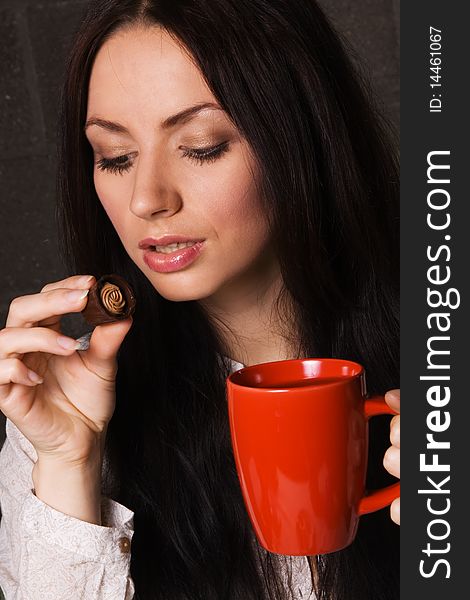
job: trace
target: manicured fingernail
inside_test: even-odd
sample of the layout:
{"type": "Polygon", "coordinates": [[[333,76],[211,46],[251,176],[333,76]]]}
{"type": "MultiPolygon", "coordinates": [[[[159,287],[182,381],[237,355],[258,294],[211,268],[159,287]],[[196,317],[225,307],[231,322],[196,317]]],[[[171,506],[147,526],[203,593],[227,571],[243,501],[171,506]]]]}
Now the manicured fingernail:
{"type": "Polygon", "coordinates": [[[27,373],[30,380],[35,383],[42,383],[43,379],[36,373],[33,371],[28,369],[28,371],[27,373]]]}
{"type": "Polygon", "coordinates": [[[78,349],[79,345],[75,340],[66,337],[60,336],[57,339],[57,341],[58,345],[65,349],[78,349]]]}
{"type": "Polygon", "coordinates": [[[80,285],[87,285],[93,278],[93,276],[82,276],[84,277],[79,278],[77,283],[80,285]]]}
{"type": "Polygon", "coordinates": [[[89,290],[72,290],[74,291],[67,292],[66,295],[67,300],[73,302],[81,300],[86,297],[89,292],[89,290]]]}
{"type": "Polygon", "coordinates": [[[79,345],[77,349],[78,350],[88,350],[90,343],[90,339],[92,335],[92,332],[88,332],[76,340],[79,345]]]}

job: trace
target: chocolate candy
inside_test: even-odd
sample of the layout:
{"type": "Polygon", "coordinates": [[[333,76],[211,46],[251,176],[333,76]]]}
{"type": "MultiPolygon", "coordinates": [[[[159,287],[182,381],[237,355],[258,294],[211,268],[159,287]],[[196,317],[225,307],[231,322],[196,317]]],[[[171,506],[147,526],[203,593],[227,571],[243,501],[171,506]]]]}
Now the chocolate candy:
{"type": "Polygon", "coordinates": [[[82,311],[82,315],[89,324],[93,326],[109,323],[125,319],[132,315],[134,311],[136,302],[135,297],[131,288],[124,278],[115,274],[109,274],[101,277],[90,289],[87,304],[82,311]]]}

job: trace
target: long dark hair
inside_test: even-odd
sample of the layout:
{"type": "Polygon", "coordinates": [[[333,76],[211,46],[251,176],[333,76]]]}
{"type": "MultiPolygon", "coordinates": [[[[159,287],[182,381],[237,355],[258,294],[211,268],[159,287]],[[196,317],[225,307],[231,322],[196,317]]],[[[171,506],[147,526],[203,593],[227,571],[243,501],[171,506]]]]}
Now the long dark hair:
{"type": "MultiPolygon", "coordinates": [[[[293,300],[299,355],[343,357],[366,365],[369,392],[378,394],[399,386],[398,267],[398,171],[395,132],[381,113],[366,81],[352,63],[340,38],[314,0],[97,0],[90,5],[70,52],[61,103],[57,214],[62,252],[71,273],[120,273],[135,288],[138,306],[131,329],[119,351],[116,409],[108,428],[106,451],[109,467],[103,480],[103,491],[135,512],[131,570],[138,600],[261,600],[293,597],[279,574],[283,561],[288,568],[290,559],[265,552],[254,538],[241,495],[231,450],[224,382],[230,368],[216,327],[197,301],[171,302],[161,296],[128,256],[102,206],[93,186],[93,155],[83,132],[90,72],[97,50],[117,29],[138,24],[161,26],[191,53],[210,90],[252,148],[261,173],[259,190],[280,262],[285,290],[293,300]]],[[[362,518],[354,544],[344,550],[310,559],[320,600],[389,600],[398,598],[399,533],[386,509],[362,518]]],[[[375,487],[394,481],[382,467],[383,454],[388,444],[388,419],[371,421],[368,486],[375,487]]]]}

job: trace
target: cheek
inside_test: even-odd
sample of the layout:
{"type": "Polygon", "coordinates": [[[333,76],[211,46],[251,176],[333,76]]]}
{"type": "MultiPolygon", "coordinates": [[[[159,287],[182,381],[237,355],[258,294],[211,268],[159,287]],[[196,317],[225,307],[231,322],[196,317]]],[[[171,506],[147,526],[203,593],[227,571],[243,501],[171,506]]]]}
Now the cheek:
{"type": "Polygon", "coordinates": [[[118,176],[114,177],[106,177],[95,174],[94,181],[95,189],[99,199],[104,209],[117,232],[121,238],[124,231],[124,220],[123,216],[127,214],[127,210],[123,210],[127,197],[124,183],[122,178],[118,176]]]}
{"type": "Polygon", "coordinates": [[[268,226],[267,219],[258,196],[258,192],[251,177],[246,174],[244,177],[235,178],[230,186],[221,191],[218,202],[214,201],[211,208],[213,217],[212,221],[220,239],[227,243],[230,247],[234,246],[243,253],[251,252],[265,245],[268,238],[268,226]]]}

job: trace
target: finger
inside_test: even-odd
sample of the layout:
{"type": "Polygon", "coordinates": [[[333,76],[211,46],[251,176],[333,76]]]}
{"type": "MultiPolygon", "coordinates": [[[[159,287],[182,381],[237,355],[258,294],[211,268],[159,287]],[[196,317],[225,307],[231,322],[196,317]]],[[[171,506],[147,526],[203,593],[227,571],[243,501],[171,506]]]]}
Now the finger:
{"type": "Polygon", "coordinates": [[[400,411],[400,389],[394,389],[385,393],[385,400],[388,405],[395,411],[399,413],[400,411]]]}
{"type": "Polygon", "coordinates": [[[390,446],[387,450],[384,455],[383,464],[386,470],[391,474],[396,477],[400,478],[400,450],[394,446],[390,446]]]}
{"type": "Polygon", "coordinates": [[[43,327],[45,327],[59,323],[62,315],[72,312],[78,312],[82,310],[86,303],[85,299],[89,289],[81,287],[76,289],[64,288],[50,290],[36,294],[17,297],[11,302],[6,325],[7,328],[18,327],[22,327],[31,328],[37,324],[43,327]]]}
{"type": "Polygon", "coordinates": [[[398,496],[392,503],[390,507],[390,511],[391,519],[400,526],[400,499],[398,496]]]}
{"type": "Polygon", "coordinates": [[[116,359],[117,353],[125,337],[132,325],[133,320],[131,316],[127,319],[98,326],[93,330],[87,350],[80,352],[80,356],[88,369],[106,380],[114,380],[117,370],[117,363],[116,359]]]}
{"type": "Polygon", "coordinates": [[[69,355],[80,346],[72,337],[61,336],[47,328],[35,328],[27,329],[10,327],[0,331],[0,359],[17,358],[24,353],[41,351],[59,355],[69,355]]]}
{"type": "Polygon", "coordinates": [[[15,383],[32,386],[42,382],[42,378],[38,374],[31,370],[20,360],[16,358],[11,358],[0,361],[0,387],[6,384],[15,383]]]}
{"type": "Polygon", "coordinates": [[[393,446],[400,448],[400,415],[396,415],[391,419],[390,424],[390,440],[393,446]]]}
{"type": "Polygon", "coordinates": [[[71,288],[78,289],[82,287],[88,287],[88,283],[94,280],[94,276],[90,275],[76,275],[54,282],[47,283],[41,290],[41,294],[43,292],[61,288],[71,288]]]}
{"type": "MultiPolygon", "coordinates": [[[[55,289],[63,288],[74,289],[89,289],[97,281],[93,275],[76,275],[78,276],[73,276],[61,281],[48,283],[42,288],[41,293],[55,289]]],[[[59,332],[61,331],[61,319],[62,315],[56,315],[37,322],[36,325],[41,326],[48,327],[53,330],[59,332]]]]}

